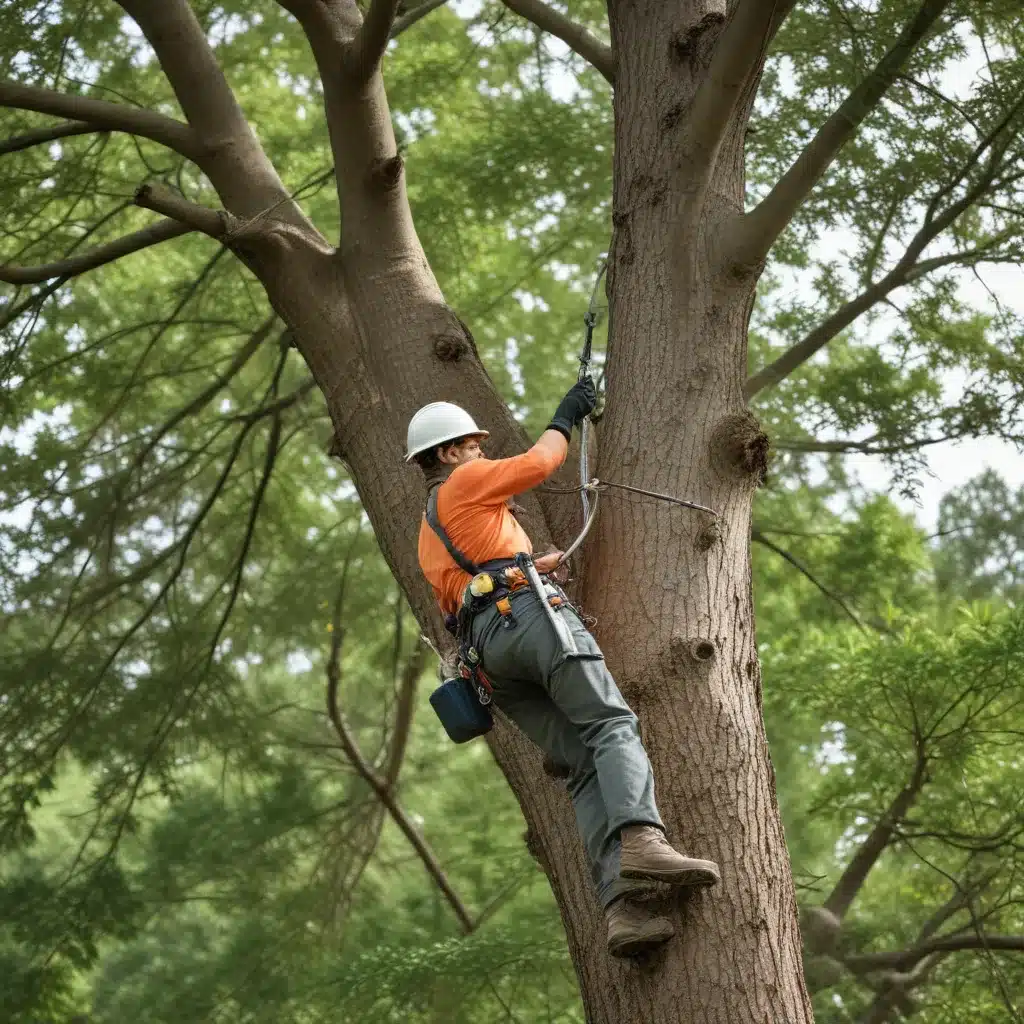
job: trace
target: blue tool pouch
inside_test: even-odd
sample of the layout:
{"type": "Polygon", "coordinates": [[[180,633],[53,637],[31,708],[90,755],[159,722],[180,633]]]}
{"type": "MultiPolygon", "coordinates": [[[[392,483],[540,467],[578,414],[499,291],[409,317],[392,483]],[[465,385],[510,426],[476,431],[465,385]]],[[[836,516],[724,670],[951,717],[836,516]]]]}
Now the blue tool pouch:
{"type": "Polygon", "coordinates": [[[493,721],[489,708],[482,704],[472,682],[464,678],[453,678],[442,683],[430,696],[430,702],[450,739],[456,743],[463,743],[489,732],[493,726],[493,721]]]}

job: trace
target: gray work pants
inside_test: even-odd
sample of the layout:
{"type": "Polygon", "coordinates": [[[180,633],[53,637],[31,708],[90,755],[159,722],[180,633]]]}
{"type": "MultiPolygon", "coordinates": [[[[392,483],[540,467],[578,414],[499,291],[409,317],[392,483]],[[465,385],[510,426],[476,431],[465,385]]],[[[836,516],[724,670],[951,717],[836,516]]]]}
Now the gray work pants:
{"type": "Polygon", "coordinates": [[[640,739],[637,718],[626,703],[605,664],[598,645],[575,612],[567,608],[556,611],[570,625],[579,653],[590,656],[566,658],[545,612],[533,591],[523,590],[511,596],[515,628],[506,628],[494,606],[478,614],[472,622],[472,643],[481,654],[484,670],[494,687],[493,702],[558,765],[568,770],[567,784],[599,900],[605,908],[618,897],[639,887],[637,882],[619,878],[620,847],[619,832],[623,826],[646,824],[663,827],[655,802],[653,771],[640,739]]]}

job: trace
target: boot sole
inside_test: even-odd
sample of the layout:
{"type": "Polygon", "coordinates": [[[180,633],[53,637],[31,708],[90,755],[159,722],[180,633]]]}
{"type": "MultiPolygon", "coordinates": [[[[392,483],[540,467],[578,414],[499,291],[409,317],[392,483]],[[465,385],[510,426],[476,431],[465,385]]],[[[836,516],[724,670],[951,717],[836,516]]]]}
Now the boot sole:
{"type": "Polygon", "coordinates": [[[667,930],[650,935],[622,940],[614,944],[609,944],[608,949],[610,955],[621,958],[635,957],[664,944],[674,936],[674,931],[667,930]]]}
{"type": "Polygon", "coordinates": [[[708,887],[720,883],[720,877],[714,872],[701,868],[671,869],[660,870],[654,869],[640,869],[622,868],[620,872],[620,877],[628,879],[637,879],[661,882],[677,886],[708,887]]]}

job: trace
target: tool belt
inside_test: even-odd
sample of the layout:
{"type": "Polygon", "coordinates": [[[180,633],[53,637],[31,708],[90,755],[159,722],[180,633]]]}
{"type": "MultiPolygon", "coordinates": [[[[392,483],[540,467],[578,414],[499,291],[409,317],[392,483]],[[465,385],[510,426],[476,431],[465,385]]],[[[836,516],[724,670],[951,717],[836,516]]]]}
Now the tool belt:
{"type": "MultiPolygon", "coordinates": [[[[512,599],[515,594],[534,589],[528,576],[519,563],[521,558],[530,559],[528,555],[483,564],[464,589],[461,603],[457,614],[448,616],[446,625],[459,642],[459,665],[461,673],[474,684],[482,704],[490,703],[491,685],[481,667],[481,654],[472,643],[472,622],[477,615],[493,607],[497,609],[503,629],[514,629],[517,624],[512,605],[512,599]]],[[[539,577],[545,602],[555,609],[569,602],[560,587],[539,577]]]]}
{"type": "Polygon", "coordinates": [[[462,742],[486,733],[493,725],[488,705],[492,702],[493,688],[482,667],[481,653],[472,643],[472,622],[476,615],[493,606],[499,611],[503,628],[514,629],[517,623],[512,608],[512,596],[529,589],[537,596],[560,643],[564,657],[596,657],[591,653],[578,651],[570,626],[559,610],[572,607],[561,587],[538,574],[530,554],[520,553],[511,559],[497,559],[478,565],[456,548],[438,518],[436,489],[431,491],[426,508],[426,520],[439,537],[455,563],[472,578],[464,589],[458,612],[445,617],[445,627],[458,641],[458,677],[444,682],[431,696],[431,702],[451,739],[462,742]]]}

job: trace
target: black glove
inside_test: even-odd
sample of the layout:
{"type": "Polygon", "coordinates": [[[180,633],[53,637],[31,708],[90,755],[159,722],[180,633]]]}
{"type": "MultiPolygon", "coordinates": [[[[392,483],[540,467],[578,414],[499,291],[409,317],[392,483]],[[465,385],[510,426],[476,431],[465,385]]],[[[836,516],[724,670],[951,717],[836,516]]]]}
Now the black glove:
{"type": "Polygon", "coordinates": [[[588,375],[574,385],[567,393],[558,407],[554,416],[547,429],[557,430],[570,440],[573,427],[581,423],[595,408],[597,399],[596,391],[592,378],[588,375]]]}

